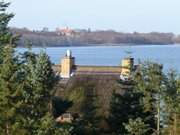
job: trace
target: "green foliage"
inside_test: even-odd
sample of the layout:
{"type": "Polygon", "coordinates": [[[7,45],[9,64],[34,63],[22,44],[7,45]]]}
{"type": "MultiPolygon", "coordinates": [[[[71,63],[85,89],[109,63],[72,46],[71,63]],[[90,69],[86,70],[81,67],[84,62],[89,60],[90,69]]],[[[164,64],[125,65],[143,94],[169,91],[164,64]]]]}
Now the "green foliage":
{"type": "MultiPolygon", "coordinates": [[[[47,54],[43,51],[36,55],[30,50],[24,53],[20,60],[15,54],[13,46],[15,45],[16,39],[9,31],[8,24],[13,15],[5,12],[9,4],[2,1],[0,3],[0,134],[7,135],[72,135],[96,135],[100,134],[98,107],[99,109],[97,94],[95,90],[95,83],[86,81],[79,83],[77,88],[73,90],[71,94],[68,95],[69,102],[65,100],[60,100],[55,97],[52,98],[52,91],[56,82],[56,78],[53,72],[51,63],[47,54]],[[59,124],[55,122],[55,118],[51,115],[58,116],[65,112],[73,103],[76,106],[73,110],[79,110],[80,118],[71,124],[59,124]],[[57,108],[59,112],[53,109],[53,106],[57,108]]],[[[176,135],[180,134],[180,80],[174,72],[170,72],[166,78],[162,71],[162,66],[156,63],[146,62],[148,63],[143,63],[134,78],[134,80],[127,83],[119,82],[120,87],[124,94],[113,93],[110,105],[110,114],[108,120],[112,133],[118,134],[141,135],[149,135],[153,133],[153,130],[157,130],[158,135],[160,132],[160,118],[163,114],[161,106],[165,106],[166,116],[166,122],[164,126],[164,133],[176,135]]]]}
{"type": "Polygon", "coordinates": [[[93,135],[91,134],[95,135],[98,134],[98,130],[99,118],[97,115],[97,97],[96,99],[95,95],[91,95],[93,96],[89,98],[86,98],[86,107],[84,107],[83,112],[83,120],[85,125],[85,129],[86,131],[85,130],[86,135],[93,135]]]}
{"type": "Polygon", "coordinates": [[[45,117],[47,112],[51,110],[50,102],[51,96],[51,91],[54,85],[55,81],[55,77],[51,67],[52,67],[49,59],[47,55],[43,52],[38,55],[28,55],[25,61],[22,62],[14,56],[14,48],[11,46],[6,46],[3,50],[3,59],[2,63],[0,67],[0,108],[0,131],[5,134],[26,134],[35,134],[40,129],[38,129],[41,124],[41,119],[45,117]]]}
{"type": "Polygon", "coordinates": [[[13,43],[11,42],[10,41],[11,37],[12,39],[12,34],[8,31],[8,27],[7,27],[9,22],[14,15],[12,14],[10,14],[6,13],[6,10],[10,3],[5,3],[5,2],[1,0],[0,3],[0,46],[6,45],[8,43],[13,43]]]}
{"type": "Polygon", "coordinates": [[[169,134],[177,135],[180,134],[180,82],[177,73],[175,71],[171,70],[168,74],[166,80],[166,88],[164,96],[165,108],[165,118],[164,116],[165,124],[165,128],[164,128],[166,133],[169,134]]]}
{"type": "Polygon", "coordinates": [[[165,99],[166,104],[168,108],[166,109],[170,109],[172,112],[176,112],[180,111],[180,80],[177,75],[175,71],[170,71],[167,76],[166,83],[165,99]]]}
{"type": "MultiPolygon", "coordinates": [[[[136,84],[136,88],[138,91],[142,91],[145,95],[146,94],[150,93],[155,94],[159,93],[162,89],[162,87],[164,76],[162,69],[163,69],[163,66],[157,63],[149,62],[150,61],[142,63],[140,65],[140,70],[139,68],[138,72],[135,77],[136,84]]],[[[148,107],[147,110],[148,112],[148,107]]]]}
{"type": "Polygon", "coordinates": [[[68,100],[72,102],[74,102],[72,103],[76,105],[71,109],[76,110],[81,110],[82,107],[86,99],[86,95],[85,90],[83,87],[78,87],[80,88],[75,88],[68,96],[68,100]]]}
{"type": "Polygon", "coordinates": [[[162,70],[163,68],[161,64],[150,62],[146,62],[141,64],[139,72],[137,73],[135,77],[136,85],[136,90],[142,92],[143,94],[142,102],[144,107],[144,111],[146,115],[146,121],[145,123],[149,124],[153,133],[153,130],[157,130],[158,134],[160,131],[160,117],[162,114],[162,105],[163,95],[165,87],[164,81],[165,75],[164,75],[162,70]]]}
{"type": "Polygon", "coordinates": [[[94,89],[94,85],[92,83],[88,83],[84,85],[82,86],[84,87],[78,87],[80,88],[73,90],[75,91],[71,93],[69,97],[73,103],[73,104],[77,104],[78,107],[73,108],[76,110],[80,110],[79,115],[80,113],[80,118],[76,121],[74,123],[74,128],[73,133],[77,135],[95,135],[99,133],[99,129],[98,127],[99,121],[99,117],[97,113],[98,105],[98,100],[94,89]]]}
{"type": "Polygon", "coordinates": [[[140,100],[141,94],[137,93],[135,93],[132,91],[128,91],[123,94],[123,95],[115,93],[113,93],[111,102],[110,107],[110,115],[108,121],[109,124],[111,128],[112,132],[116,133],[117,134],[125,134],[127,133],[125,128],[123,124],[123,123],[127,123],[130,118],[136,119],[135,118],[140,116],[143,115],[142,107],[140,103],[140,100]]]}
{"type": "Polygon", "coordinates": [[[53,87],[56,82],[56,80],[49,57],[47,56],[45,52],[41,52],[40,54],[36,55],[30,51],[26,52],[21,59],[18,59],[17,55],[15,55],[14,46],[16,42],[16,38],[10,33],[8,27],[7,27],[10,20],[13,16],[13,14],[7,14],[6,10],[10,3],[6,3],[2,0],[0,3],[0,133],[4,135],[37,135],[45,134],[60,135],[58,134],[66,135],[70,135],[69,129],[71,128],[58,127],[51,115],[46,115],[52,110],[51,99],[51,91],[53,87]]]}
{"type": "Polygon", "coordinates": [[[134,119],[129,119],[128,123],[124,124],[126,131],[127,129],[128,135],[147,135],[148,134],[149,126],[148,124],[145,124],[141,118],[138,118],[134,119]]]}
{"type": "Polygon", "coordinates": [[[72,108],[72,102],[68,100],[64,100],[59,97],[52,97],[52,113],[55,118],[59,117],[61,115],[67,111],[71,106],[72,108]]]}
{"type": "Polygon", "coordinates": [[[30,57],[33,55],[27,55],[27,64],[26,62],[24,67],[25,77],[24,81],[25,85],[25,88],[23,92],[23,101],[22,99],[23,104],[20,111],[23,116],[24,116],[25,120],[24,119],[25,125],[24,123],[26,130],[27,128],[30,134],[34,134],[38,128],[38,126],[40,123],[40,119],[44,117],[45,116],[47,112],[51,110],[51,101],[50,103],[51,95],[51,91],[53,88],[54,83],[56,82],[55,79],[54,72],[53,74],[51,63],[48,56],[43,52],[42,52],[36,56],[30,57]]]}
{"type": "Polygon", "coordinates": [[[120,81],[119,85],[120,83],[121,88],[124,92],[124,94],[120,94],[114,93],[113,94],[111,102],[110,109],[109,123],[113,132],[117,134],[127,134],[127,130],[124,126],[123,123],[127,123],[131,119],[135,120],[140,117],[142,121],[145,125],[149,125],[149,129],[146,134],[151,134],[157,129],[158,132],[160,132],[160,118],[162,111],[161,106],[161,102],[163,95],[163,94],[165,87],[164,79],[165,77],[162,71],[162,65],[156,64],[158,63],[144,62],[146,63],[141,63],[141,65],[138,70],[134,76],[132,81],[126,82],[120,81]],[[157,117],[158,115],[157,120],[156,119],[156,115],[157,117]]]}
{"type": "Polygon", "coordinates": [[[12,134],[16,135],[20,134],[24,135],[26,133],[24,129],[22,127],[22,121],[23,119],[21,115],[19,115],[18,111],[22,103],[21,100],[22,93],[24,85],[22,82],[22,78],[23,78],[21,70],[21,66],[19,62],[19,59],[15,56],[13,47],[16,41],[16,37],[15,39],[12,34],[9,32],[8,27],[7,27],[10,20],[13,16],[13,14],[9,14],[5,11],[9,5],[9,3],[5,3],[4,1],[0,1],[0,132],[3,134],[7,135],[12,134]]]}
{"type": "Polygon", "coordinates": [[[54,118],[53,118],[49,113],[43,117],[42,118],[39,127],[37,131],[37,135],[71,135],[71,133],[73,129],[71,125],[59,125],[56,123],[54,118]]]}
{"type": "Polygon", "coordinates": [[[124,91],[124,93],[122,94],[116,93],[115,91],[113,92],[111,101],[110,106],[110,115],[108,119],[108,122],[111,128],[112,132],[113,132],[116,134],[125,134],[127,133],[123,123],[127,123],[130,118],[132,118],[134,119],[139,116],[142,115],[142,106],[140,100],[140,99],[142,95],[141,93],[135,91],[134,88],[134,84],[133,80],[127,82],[121,81],[119,83],[120,86],[122,91],[124,91]]]}
{"type": "Polygon", "coordinates": [[[5,135],[7,132],[11,133],[17,129],[20,128],[21,118],[18,114],[17,112],[22,103],[21,100],[22,92],[23,88],[23,84],[21,81],[21,75],[20,66],[18,62],[18,60],[14,55],[14,49],[10,46],[6,46],[3,50],[3,60],[1,65],[0,66],[0,128],[5,135]],[[11,130],[12,132],[9,131],[11,130]]]}
{"type": "Polygon", "coordinates": [[[2,133],[6,134],[11,132],[9,131],[11,130],[15,131],[17,126],[19,125],[17,121],[16,123],[17,112],[16,112],[21,103],[19,100],[21,94],[22,86],[20,82],[20,73],[18,61],[14,54],[14,48],[12,48],[12,47],[15,42],[14,42],[12,34],[8,32],[8,28],[7,26],[10,20],[13,16],[12,14],[7,14],[6,10],[9,5],[9,3],[5,3],[4,1],[0,1],[0,125],[2,133]]]}

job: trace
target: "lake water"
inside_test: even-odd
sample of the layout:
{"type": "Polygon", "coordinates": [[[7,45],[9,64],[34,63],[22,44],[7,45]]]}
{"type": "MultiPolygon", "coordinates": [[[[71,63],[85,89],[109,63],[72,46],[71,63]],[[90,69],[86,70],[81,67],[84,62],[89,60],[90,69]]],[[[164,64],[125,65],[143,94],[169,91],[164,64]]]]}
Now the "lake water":
{"type": "MultiPolygon", "coordinates": [[[[99,65],[114,66],[118,66],[123,58],[127,56],[127,51],[131,51],[133,53],[131,54],[135,59],[135,63],[138,63],[138,59],[139,60],[143,61],[148,60],[160,63],[164,65],[164,70],[166,71],[171,68],[180,71],[180,45],[162,45],[164,46],[159,45],[155,45],[149,46],[145,45],[145,46],[108,46],[78,47],[52,47],[44,49],[50,57],[53,63],[57,64],[60,63],[61,58],[65,55],[66,51],[66,50],[70,49],[71,50],[73,55],[76,59],[76,64],[81,65],[99,65]]],[[[37,53],[41,50],[43,49],[41,48],[33,48],[33,51],[37,53]]],[[[18,48],[18,52],[23,52],[27,49],[22,48],[18,48]]]]}

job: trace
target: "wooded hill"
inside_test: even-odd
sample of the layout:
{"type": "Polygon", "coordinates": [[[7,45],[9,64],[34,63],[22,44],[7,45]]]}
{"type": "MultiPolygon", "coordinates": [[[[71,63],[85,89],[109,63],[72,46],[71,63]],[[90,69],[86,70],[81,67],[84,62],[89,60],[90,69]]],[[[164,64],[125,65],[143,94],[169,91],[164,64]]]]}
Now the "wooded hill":
{"type": "Polygon", "coordinates": [[[74,46],[80,46],[101,45],[122,44],[143,45],[152,45],[150,44],[157,45],[162,45],[180,43],[180,36],[177,36],[172,33],[160,33],[156,32],[146,33],[136,33],[138,32],[130,33],[124,33],[112,31],[78,31],[74,30],[74,32],[71,36],[61,35],[59,34],[55,31],[33,31],[26,29],[12,28],[10,29],[13,34],[17,34],[21,36],[20,40],[18,44],[18,45],[22,47],[29,41],[31,42],[33,46],[40,47],[47,47],[74,46]]]}

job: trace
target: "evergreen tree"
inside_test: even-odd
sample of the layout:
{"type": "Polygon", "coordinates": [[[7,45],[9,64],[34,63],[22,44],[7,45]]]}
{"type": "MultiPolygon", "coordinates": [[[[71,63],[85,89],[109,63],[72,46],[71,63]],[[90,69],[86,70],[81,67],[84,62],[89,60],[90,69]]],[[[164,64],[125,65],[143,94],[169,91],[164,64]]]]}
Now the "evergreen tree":
{"type": "MultiPolygon", "coordinates": [[[[47,114],[50,110],[51,106],[50,104],[51,92],[55,82],[55,77],[53,72],[51,63],[47,55],[43,51],[39,55],[35,55],[31,52],[26,52],[23,59],[19,60],[15,55],[14,50],[15,43],[17,38],[12,35],[9,30],[8,25],[9,21],[13,16],[13,14],[7,14],[6,10],[10,3],[5,3],[4,1],[0,1],[0,132],[4,135],[33,135],[38,134],[43,127],[45,126],[41,123],[44,123],[47,119],[50,123],[54,122],[51,116],[47,118],[47,114]]],[[[54,132],[51,134],[58,134],[56,127],[53,127],[54,132]]],[[[60,133],[63,133],[62,128],[60,133]]]]}
{"type": "Polygon", "coordinates": [[[124,124],[126,131],[127,129],[128,134],[126,135],[147,135],[148,134],[149,126],[148,124],[145,124],[141,118],[136,118],[138,119],[129,119],[128,123],[124,124]]]}
{"type": "Polygon", "coordinates": [[[2,51],[3,47],[7,45],[7,44],[11,44],[11,46],[13,42],[12,38],[13,40],[13,37],[11,33],[9,32],[8,25],[9,22],[13,16],[13,14],[9,14],[6,12],[7,8],[8,7],[10,3],[5,3],[5,2],[1,0],[0,3],[0,63],[1,63],[3,58],[2,57],[2,51]]]}
{"type": "Polygon", "coordinates": [[[175,71],[170,71],[167,76],[166,83],[166,87],[165,96],[164,102],[165,100],[165,106],[166,114],[167,114],[165,118],[163,118],[167,120],[165,127],[167,126],[167,128],[165,128],[167,134],[177,135],[180,134],[180,82],[178,77],[175,71]]]}
{"type": "Polygon", "coordinates": [[[113,133],[118,134],[127,134],[127,130],[125,128],[123,123],[127,123],[130,118],[135,119],[140,116],[141,116],[143,111],[142,112],[142,107],[140,101],[141,93],[139,93],[134,90],[133,81],[129,81],[131,82],[120,82],[121,88],[123,91],[124,89],[124,94],[119,94],[114,92],[112,95],[112,97],[110,105],[110,115],[108,121],[109,124],[113,133]]]}
{"type": "Polygon", "coordinates": [[[86,84],[85,89],[84,87],[85,96],[81,110],[82,111],[82,115],[79,119],[79,120],[74,122],[73,124],[74,128],[73,133],[77,135],[98,135],[99,133],[99,127],[98,129],[99,121],[99,117],[97,113],[98,105],[98,101],[96,93],[94,89],[94,85],[90,83],[91,84],[86,84]]]}
{"type": "Polygon", "coordinates": [[[162,97],[164,89],[164,75],[162,71],[162,66],[156,63],[146,62],[142,64],[141,65],[136,74],[134,74],[132,81],[124,81],[126,82],[121,81],[120,84],[121,88],[124,92],[124,94],[123,95],[115,93],[113,93],[113,94],[110,106],[110,112],[109,123],[112,129],[115,133],[116,134],[127,134],[127,128],[126,130],[123,124],[123,123],[127,123],[131,119],[136,120],[134,119],[140,118],[144,121],[142,121],[145,125],[149,125],[149,129],[147,133],[145,134],[151,134],[156,131],[158,132],[155,133],[160,134],[160,117],[162,114],[161,105],[162,97]]]}
{"type": "Polygon", "coordinates": [[[1,0],[0,3],[0,45],[4,45],[8,43],[9,43],[10,39],[11,39],[12,35],[9,31],[8,26],[8,24],[11,19],[14,15],[11,13],[10,14],[6,13],[6,11],[7,7],[11,4],[9,3],[5,3],[5,2],[1,0]]]}
{"type": "Polygon", "coordinates": [[[85,108],[83,114],[84,112],[83,116],[83,119],[86,126],[85,125],[86,133],[87,135],[91,135],[91,134],[95,135],[98,134],[98,122],[99,122],[97,114],[97,99],[95,95],[93,95],[95,94],[91,95],[91,98],[89,94],[88,96],[89,97],[87,97],[85,102],[86,102],[85,108]]]}
{"type": "Polygon", "coordinates": [[[40,124],[38,128],[37,135],[71,135],[71,133],[73,129],[71,125],[61,125],[57,123],[56,123],[54,119],[50,113],[48,113],[41,119],[40,124]]]}
{"type": "Polygon", "coordinates": [[[6,134],[4,135],[18,134],[21,130],[20,126],[21,122],[21,118],[18,113],[18,110],[21,105],[21,99],[23,87],[22,81],[21,77],[22,77],[19,65],[18,60],[14,55],[14,49],[10,46],[6,46],[3,50],[3,60],[1,65],[0,63],[0,129],[1,133],[6,134]]]}
{"type": "Polygon", "coordinates": [[[0,1],[0,130],[2,134],[9,135],[14,134],[14,135],[18,134],[22,134],[26,133],[21,128],[21,122],[22,118],[18,113],[18,108],[20,107],[21,103],[20,101],[23,88],[21,70],[18,58],[16,56],[15,58],[14,50],[13,46],[14,46],[16,39],[9,31],[8,26],[8,24],[10,20],[13,16],[13,14],[9,14],[6,12],[7,8],[9,5],[9,3],[5,3],[4,1],[0,1]]]}
{"type": "Polygon", "coordinates": [[[37,134],[38,128],[40,124],[40,120],[50,111],[51,103],[51,92],[53,88],[55,82],[55,77],[53,72],[51,63],[48,56],[43,52],[42,52],[34,58],[35,57],[31,57],[32,55],[29,56],[25,67],[24,66],[25,74],[25,89],[23,95],[23,105],[21,111],[22,115],[26,118],[25,121],[25,129],[28,129],[29,133],[32,134],[37,134]]]}
{"type": "Polygon", "coordinates": [[[150,62],[146,62],[141,64],[139,71],[136,75],[135,79],[136,83],[136,90],[142,92],[143,94],[142,102],[143,102],[145,117],[146,115],[145,123],[150,125],[151,129],[152,129],[151,132],[152,132],[156,131],[157,135],[161,134],[160,133],[160,118],[162,115],[162,108],[161,110],[162,103],[162,99],[164,88],[164,79],[165,77],[162,70],[162,65],[156,63],[150,62]]]}

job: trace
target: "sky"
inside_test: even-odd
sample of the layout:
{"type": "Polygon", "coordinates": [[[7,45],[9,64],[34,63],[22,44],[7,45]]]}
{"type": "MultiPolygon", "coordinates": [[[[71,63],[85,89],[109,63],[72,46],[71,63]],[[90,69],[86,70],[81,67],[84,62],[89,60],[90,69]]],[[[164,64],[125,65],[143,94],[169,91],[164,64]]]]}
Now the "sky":
{"type": "Polygon", "coordinates": [[[180,0],[8,0],[11,2],[11,6],[9,8],[9,12],[13,12],[15,15],[10,24],[10,26],[17,27],[26,27],[32,30],[33,29],[39,30],[44,27],[48,27],[51,31],[58,27],[69,27],[75,29],[86,29],[90,28],[93,30],[115,30],[121,32],[152,32],[156,31],[161,32],[172,32],[176,34],[180,34],[180,0]]]}

